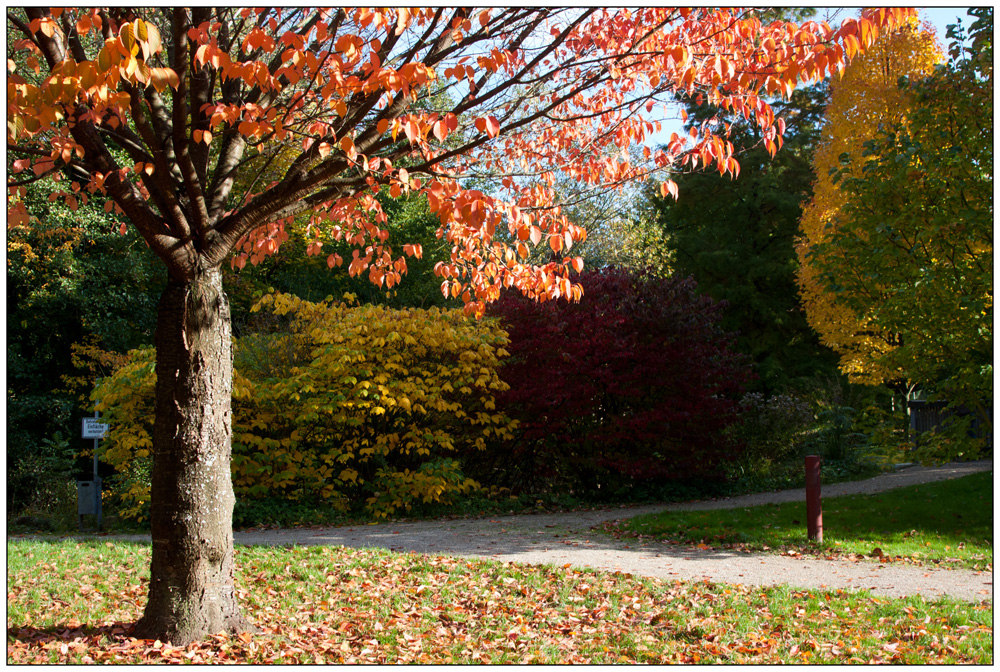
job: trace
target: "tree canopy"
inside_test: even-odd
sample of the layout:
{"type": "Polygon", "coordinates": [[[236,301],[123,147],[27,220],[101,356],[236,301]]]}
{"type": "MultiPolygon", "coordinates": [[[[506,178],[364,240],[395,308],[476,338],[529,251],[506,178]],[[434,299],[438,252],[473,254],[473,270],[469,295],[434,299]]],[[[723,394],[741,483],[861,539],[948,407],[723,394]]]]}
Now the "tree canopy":
{"type": "Polygon", "coordinates": [[[878,364],[884,354],[896,346],[897,335],[871,323],[842,305],[819,277],[817,264],[837,265],[848,274],[857,262],[853,254],[847,254],[834,245],[824,245],[838,225],[838,217],[849,198],[835,183],[833,173],[839,168],[842,154],[859,156],[864,143],[875,136],[880,126],[888,126],[906,120],[915,108],[910,94],[896,85],[900,77],[929,75],[943,56],[931,28],[919,26],[912,17],[909,22],[879,41],[872,49],[851,62],[842,78],[830,80],[830,102],[826,111],[822,138],[813,160],[816,177],[812,200],[805,206],[800,222],[801,236],[796,248],[800,263],[798,281],[808,322],[820,336],[821,342],[840,353],[840,368],[856,382],[878,383],[898,378],[898,371],[882,369],[878,364]]]}
{"type": "MultiPolygon", "coordinates": [[[[216,265],[236,249],[238,264],[259,259],[285,241],[285,227],[297,214],[309,211],[314,254],[329,239],[347,239],[361,249],[349,262],[353,274],[368,272],[374,282],[395,285],[407,262],[384,238],[384,214],[372,192],[417,190],[426,193],[455,254],[440,267],[449,293],[467,296],[476,311],[503,286],[515,285],[532,295],[553,298],[574,293],[566,274],[573,256],[538,267],[522,264],[528,241],[561,251],[585,236],[552,205],[553,168],[591,184],[618,183],[647,175],[625,156],[613,160],[594,150],[644,140],[659,124],[639,113],[644,104],[651,113],[665,94],[683,89],[755,120],[773,147],[780,135],[764,95],[790,91],[800,79],[813,79],[833,70],[895,17],[894,11],[872,11],[835,29],[819,23],[762,25],[754,15],[709,9],[645,9],[634,12],[513,8],[501,11],[428,9],[307,11],[290,9],[52,10],[29,8],[27,23],[14,19],[15,49],[33,52],[26,69],[11,72],[8,130],[16,170],[70,170],[79,191],[106,190],[176,278],[190,277],[199,265],[216,265]],[[237,174],[256,159],[287,165],[278,180],[233,191],[237,174]],[[485,174],[508,178],[491,193],[462,187],[459,177],[485,174]],[[447,90],[456,102],[447,109],[434,109],[434,93],[447,90]],[[497,241],[494,234],[502,222],[521,244],[497,241]],[[128,160],[115,159],[111,145],[124,149],[128,160]]],[[[713,164],[725,173],[736,168],[730,144],[710,125],[650,155],[658,167],[713,164]]]]}
{"type": "Polygon", "coordinates": [[[892,348],[870,352],[872,368],[935,391],[988,415],[983,405],[992,392],[993,147],[992,8],[976,9],[967,42],[956,38],[950,61],[925,78],[916,74],[900,82],[900,91],[913,101],[904,120],[884,126],[863,147],[843,158],[844,166],[834,177],[845,201],[825,242],[813,248],[813,257],[823,290],[856,323],[869,325],[880,333],[895,335],[892,348]]]}

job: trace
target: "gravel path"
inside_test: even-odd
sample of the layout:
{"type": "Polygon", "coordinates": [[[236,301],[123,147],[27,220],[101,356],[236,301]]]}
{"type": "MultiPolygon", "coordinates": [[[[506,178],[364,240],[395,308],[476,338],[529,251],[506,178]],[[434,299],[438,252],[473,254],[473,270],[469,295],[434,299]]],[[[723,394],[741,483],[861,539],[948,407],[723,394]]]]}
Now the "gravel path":
{"type": "MultiPolygon", "coordinates": [[[[651,505],[549,514],[510,515],[491,518],[441,520],[337,527],[239,531],[234,535],[237,543],[247,545],[333,545],[388,548],[392,550],[482,558],[523,563],[565,565],[615,571],[665,579],[688,579],[764,586],[784,584],[802,588],[869,589],[875,594],[897,597],[918,594],[931,599],[946,596],[973,601],[992,600],[992,572],[822,559],[704,549],[664,542],[615,539],[590,530],[599,523],[667,509],[680,510],[731,508],[804,500],[804,488],[718,500],[665,505],[651,505]]],[[[911,466],[863,481],[833,484],[822,488],[823,497],[877,492],[915,484],[955,478],[979,471],[992,471],[992,460],[930,468],[911,466]]],[[[147,535],[127,537],[136,541],[149,541],[147,535]]]]}
{"type": "MultiPolygon", "coordinates": [[[[895,597],[916,594],[932,598],[947,596],[975,601],[992,599],[992,572],[859,562],[699,549],[677,544],[614,539],[594,532],[590,528],[603,522],[666,509],[683,510],[730,508],[804,500],[804,488],[719,500],[550,514],[511,515],[492,518],[442,520],[326,528],[248,531],[235,533],[238,544],[343,545],[353,547],[378,547],[401,551],[463,556],[537,564],[574,565],[668,579],[690,579],[754,585],[786,584],[803,588],[868,589],[877,594],[895,597]]],[[[863,481],[833,484],[823,488],[823,497],[877,492],[915,484],[960,477],[977,471],[992,471],[992,460],[930,468],[914,466],[863,481]]]]}

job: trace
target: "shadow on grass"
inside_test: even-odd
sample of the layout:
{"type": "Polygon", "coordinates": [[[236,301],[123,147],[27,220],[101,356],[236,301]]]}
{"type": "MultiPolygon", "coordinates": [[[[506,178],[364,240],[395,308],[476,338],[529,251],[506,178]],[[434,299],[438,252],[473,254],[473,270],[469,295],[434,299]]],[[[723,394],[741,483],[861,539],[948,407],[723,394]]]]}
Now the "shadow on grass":
{"type": "Polygon", "coordinates": [[[73,627],[67,624],[38,627],[30,625],[16,626],[9,626],[7,630],[8,643],[15,641],[33,645],[44,645],[56,642],[68,643],[85,640],[94,644],[104,638],[111,639],[121,639],[130,636],[135,624],[117,622],[98,626],[84,625],[73,627]]]}
{"type": "Polygon", "coordinates": [[[121,536],[114,534],[104,534],[98,535],[81,533],[66,535],[59,535],[40,533],[32,533],[28,534],[8,534],[7,542],[29,542],[59,544],[74,542],[86,546],[97,547],[112,543],[125,546],[148,547],[150,543],[149,535],[135,535],[121,536]]]}

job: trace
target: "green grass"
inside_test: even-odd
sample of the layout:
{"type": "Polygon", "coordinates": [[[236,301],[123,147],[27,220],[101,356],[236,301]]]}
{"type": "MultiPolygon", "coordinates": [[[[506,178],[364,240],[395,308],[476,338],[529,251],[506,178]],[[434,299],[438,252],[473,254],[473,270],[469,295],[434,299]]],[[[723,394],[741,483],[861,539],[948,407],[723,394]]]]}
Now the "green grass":
{"type": "Polygon", "coordinates": [[[128,637],[128,628],[142,613],[148,581],[149,545],[106,542],[8,541],[7,663],[97,663],[138,664],[156,662],[319,663],[732,663],[992,663],[992,604],[874,597],[869,592],[813,591],[646,579],[625,574],[331,547],[237,547],[238,591],[245,612],[262,631],[255,635],[218,635],[184,648],[128,637]]]}
{"type": "Polygon", "coordinates": [[[992,536],[993,518],[992,471],[957,479],[902,488],[871,495],[858,495],[823,499],[823,544],[808,543],[804,502],[710,511],[666,512],[636,517],[605,529],[613,534],[638,535],[715,546],[734,546],[751,550],[794,550],[804,553],[836,553],[870,556],[876,548],[890,559],[978,569],[992,568],[993,558],[992,536]]]}

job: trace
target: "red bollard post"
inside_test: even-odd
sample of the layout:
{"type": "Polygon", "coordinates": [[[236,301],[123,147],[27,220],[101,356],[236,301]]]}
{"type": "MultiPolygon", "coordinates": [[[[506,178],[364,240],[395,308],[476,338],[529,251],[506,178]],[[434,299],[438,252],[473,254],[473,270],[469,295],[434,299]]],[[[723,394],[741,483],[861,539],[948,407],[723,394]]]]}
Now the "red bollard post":
{"type": "Polygon", "coordinates": [[[808,539],[821,543],[823,539],[822,528],[822,512],[820,490],[821,481],[820,474],[821,457],[814,455],[805,456],[806,494],[807,522],[808,539]]]}

